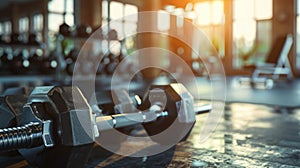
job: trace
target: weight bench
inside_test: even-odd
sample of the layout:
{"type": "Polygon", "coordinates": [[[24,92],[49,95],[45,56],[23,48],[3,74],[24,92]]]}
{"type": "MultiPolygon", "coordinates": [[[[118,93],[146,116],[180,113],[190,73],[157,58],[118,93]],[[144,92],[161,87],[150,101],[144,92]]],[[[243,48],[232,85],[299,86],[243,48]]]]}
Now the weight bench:
{"type": "Polygon", "coordinates": [[[288,34],[288,35],[281,37],[278,38],[273,45],[273,46],[268,56],[265,64],[257,66],[255,66],[255,69],[252,75],[252,81],[254,81],[259,78],[261,74],[268,75],[272,75],[272,80],[276,80],[278,79],[280,75],[285,75],[289,78],[287,79],[291,79],[294,77],[293,76],[290,63],[288,57],[288,55],[291,49],[293,42],[293,38],[291,34],[288,34]]]}

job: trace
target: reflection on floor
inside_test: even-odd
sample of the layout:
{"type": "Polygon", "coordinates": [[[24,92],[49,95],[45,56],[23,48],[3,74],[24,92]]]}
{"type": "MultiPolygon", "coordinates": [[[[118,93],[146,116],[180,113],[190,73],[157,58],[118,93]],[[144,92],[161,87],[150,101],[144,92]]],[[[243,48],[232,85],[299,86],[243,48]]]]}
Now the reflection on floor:
{"type": "Polygon", "coordinates": [[[295,79],[290,81],[282,79],[283,80],[274,81],[274,86],[269,89],[258,88],[254,86],[253,87],[254,83],[250,83],[250,81],[241,83],[240,81],[243,77],[227,77],[225,84],[222,78],[214,78],[214,80],[210,80],[206,78],[201,78],[197,78],[197,84],[190,82],[190,85],[184,85],[190,87],[192,93],[198,93],[201,99],[212,100],[212,83],[217,87],[213,88],[219,90],[215,90],[215,101],[218,96],[221,97],[224,92],[226,91],[226,97],[225,101],[229,103],[242,103],[261,104],[282,107],[288,107],[293,108],[300,107],[300,103],[299,99],[300,95],[300,79],[295,79]],[[222,81],[223,83],[224,86],[222,86],[222,81]]]}
{"type": "MultiPolygon", "coordinates": [[[[201,115],[197,116],[197,122],[192,131],[187,141],[180,143],[174,147],[160,154],[148,157],[135,158],[122,156],[108,152],[98,146],[94,147],[86,167],[172,167],[176,168],[181,167],[256,167],[300,167],[300,109],[276,109],[261,105],[255,105],[238,103],[234,103],[226,106],[223,116],[216,129],[206,141],[201,144],[199,140],[201,130],[208,114],[201,115]]],[[[10,164],[13,167],[29,167],[26,162],[18,157],[15,162],[10,164]]],[[[6,157],[6,163],[12,161],[12,158],[6,157]]],[[[5,158],[0,157],[2,164],[5,158]]]]}
{"type": "Polygon", "coordinates": [[[300,110],[294,109],[295,110],[278,109],[278,110],[265,106],[236,103],[227,106],[222,119],[219,123],[218,127],[204,143],[199,142],[200,132],[207,115],[203,115],[197,116],[197,122],[190,136],[186,142],[182,142],[175,147],[161,154],[149,157],[139,158],[134,158],[124,157],[114,154],[104,156],[100,148],[94,148],[89,162],[86,167],[172,167],[176,168],[181,167],[281,167],[300,166],[300,110]]]}

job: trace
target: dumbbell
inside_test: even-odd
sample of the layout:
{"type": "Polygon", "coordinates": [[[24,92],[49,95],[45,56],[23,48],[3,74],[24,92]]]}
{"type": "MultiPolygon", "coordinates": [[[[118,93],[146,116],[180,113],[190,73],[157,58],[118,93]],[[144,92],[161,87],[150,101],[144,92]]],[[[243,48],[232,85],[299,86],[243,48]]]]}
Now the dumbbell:
{"type": "Polygon", "coordinates": [[[59,33],[62,35],[66,36],[70,36],[71,34],[71,30],[70,26],[66,23],[65,22],[59,26],[59,33]]]}
{"type": "Polygon", "coordinates": [[[101,29],[101,25],[100,27],[98,26],[94,26],[96,27],[92,27],[92,31],[91,34],[96,33],[98,34],[94,34],[100,39],[104,39],[102,27],[101,29]]]}
{"type": "MultiPolygon", "coordinates": [[[[162,123],[165,123],[159,131],[168,126],[173,121],[180,124],[193,125],[195,121],[195,113],[193,107],[193,101],[192,97],[181,84],[172,84],[167,87],[160,86],[156,89],[149,91],[149,100],[144,107],[149,106],[149,109],[142,111],[138,111],[131,113],[126,113],[103,116],[96,115],[100,111],[94,111],[92,114],[92,109],[78,88],[74,87],[38,87],[34,89],[28,99],[26,104],[23,108],[19,123],[19,127],[0,130],[0,150],[6,149],[19,148],[19,152],[25,157],[30,164],[41,167],[51,167],[55,166],[64,167],[83,167],[93,143],[98,134],[104,131],[116,128],[121,128],[138,124],[143,124],[149,134],[154,136],[160,132],[151,130],[151,127],[155,128],[159,128],[162,123]]],[[[180,140],[185,137],[185,133],[177,132],[177,136],[173,138],[180,140]]],[[[164,144],[168,142],[158,137],[154,137],[155,142],[164,144]]],[[[180,132],[180,129],[175,130],[180,132]]]]}
{"type": "Polygon", "coordinates": [[[118,40],[118,34],[116,30],[115,29],[111,29],[108,33],[107,35],[109,40],[118,40]]]}
{"type": "Polygon", "coordinates": [[[113,54],[114,53],[110,53],[107,55],[103,55],[103,53],[99,53],[102,55],[95,57],[94,63],[93,65],[98,67],[94,67],[96,70],[96,74],[99,75],[103,74],[107,75],[111,75],[115,72],[114,71],[119,63],[119,61],[120,57],[113,54]],[[101,60],[97,60],[97,58],[102,58],[101,60]],[[100,62],[99,63],[99,64],[96,63],[100,62]]]}
{"type": "Polygon", "coordinates": [[[274,85],[274,82],[272,78],[264,77],[256,77],[258,78],[253,78],[251,79],[251,83],[252,87],[256,88],[257,89],[272,89],[274,85]]]}
{"type": "Polygon", "coordinates": [[[71,50],[69,54],[65,57],[66,67],[66,71],[68,75],[73,75],[75,64],[77,57],[79,53],[79,50],[75,49],[74,49],[72,50],[71,50]]]}
{"type": "Polygon", "coordinates": [[[191,65],[190,65],[192,70],[194,74],[198,76],[202,76],[205,72],[205,68],[203,62],[202,64],[201,60],[197,59],[193,59],[195,60],[192,60],[191,65]]]}
{"type": "Polygon", "coordinates": [[[95,61],[96,64],[94,65],[99,67],[97,67],[97,69],[96,74],[99,75],[106,75],[108,74],[107,69],[108,64],[110,63],[110,58],[106,55],[102,55],[104,56],[98,56],[98,58],[102,58],[103,59],[95,61]],[[97,62],[100,61],[99,64],[100,65],[97,65],[97,62]]]}
{"type": "Polygon", "coordinates": [[[97,57],[94,57],[89,54],[86,53],[84,59],[81,58],[77,59],[77,58],[79,54],[79,50],[77,49],[73,49],[65,58],[66,65],[66,70],[67,74],[72,75],[73,75],[75,66],[76,63],[76,68],[79,70],[75,72],[81,75],[90,75],[91,72],[96,70],[96,68],[95,66],[98,62],[97,57]]]}
{"type": "Polygon", "coordinates": [[[119,63],[118,60],[117,56],[112,53],[110,53],[107,57],[106,59],[108,59],[108,63],[105,65],[104,70],[107,75],[112,75],[118,64],[119,63]]]}
{"type": "Polygon", "coordinates": [[[3,72],[9,70],[9,69],[11,66],[10,67],[11,61],[11,60],[9,56],[9,53],[6,51],[4,51],[2,56],[0,57],[1,65],[1,70],[3,70],[3,72]]]}
{"type": "Polygon", "coordinates": [[[16,45],[21,44],[20,36],[19,33],[12,33],[10,36],[10,44],[12,44],[16,45]]]}
{"type": "Polygon", "coordinates": [[[21,110],[24,104],[26,103],[28,95],[32,90],[32,88],[18,87],[16,88],[10,88],[6,89],[2,95],[0,97],[0,105],[1,117],[0,128],[12,127],[16,125],[18,122],[19,117],[21,113],[21,110]]]}
{"type": "Polygon", "coordinates": [[[36,34],[33,33],[29,34],[28,39],[28,40],[27,44],[32,45],[39,45],[39,41],[38,43],[36,34]]]}
{"type": "Polygon", "coordinates": [[[87,76],[91,75],[91,72],[95,72],[97,70],[95,65],[99,62],[98,61],[95,55],[94,57],[92,53],[85,53],[84,58],[79,58],[76,63],[77,68],[78,68],[81,75],[86,76],[87,76]]]}
{"type": "Polygon", "coordinates": [[[40,70],[43,74],[54,74],[58,66],[58,62],[57,58],[53,53],[51,54],[47,57],[45,56],[41,59],[41,63],[40,70]]]}
{"type": "Polygon", "coordinates": [[[89,37],[90,33],[91,35],[92,29],[90,26],[84,25],[79,25],[77,26],[76,27],[76,36],[79,37],[89,37]]]}
{"type": "Polygon", "coordinates": [[[8,56],[8,52],[4,51],[3,50],[2,56],[0,58],[1,63],[6,64],[9,62],[8,56]]]}
{"type": "MultiPolygon", "coordinates": [[[[98,59],[96,60],[94,65],[96,69],[96,75],[100,75],[105,74],[104,72],[104,68],[106,64],[108,61],[109,60],[105,57],[99,61],[98,59]],[[99,63],[99,64],[96,63],[100,62],[99,63]]],[[[103,56],[98,56],[96,57],[100,58],[103,56]]]]}
{"type": "MultiPolygon", "coordinates": [[[[36,88],[32,93],[28,100],[27,107],[24,106],[19,122],[22,126],[9,129],[0,129],[0,135],[1,147],[10,148],[22,148],[33,147],[30,149],[20,149],[19,151],[27,160],[32,165],[36,165],[40,167],[51,167],[54,165],[60,167],[83,167],[84,160],[92,146],[91,133],[90,129],[90,136],[86,136],[86,131],[81,129],[80,123],[69,118],[71,116],[77,118],[75,109],[70,109],[70,111],[64,113],[63,108],[71,108],[72,105],[67,105],[67,103],[72,101],[72,93],[73,91],[79,94],[78,90],[65,88],[62,94],[59,87],[51,89],[43,87],[44,88],[36,88]],[[54,115],[53,119],[53,123],[58,123],[57,119],[66,119],[64,123],[59,125],[53,124],[53,127],[61,130],[54,133],[55,137],[62,133],[62,138],[56,138],[56,147],[49,148],[39,147],[43,143],[41,135],[45,140],[45,146],[52,146],[51,144],[52,136],[48,136],[49,130],[52,122],[45,121],[49,115],[54,115]],[[60,98],[69,99],[60,103],[59,104],[60,98]],[[47,103],[55,103],[56,105],[52,106],[47,103]],[[60,155],[55,159],[55,163],[51,160],[57,156],[60,155]],[[31,110],[38,110],[39,112],[35,111],[34,115],[31,110]],[[53,108],[59,107],[60,109],[52,109],[53,108]],[[27,120],[29,124],[21,124],[23,123],[27,123],[27,120]],[[71,123],[70,121],[74,121],[76,123],[71,123]],[[83,142],[87,143],[86,145],[82,144],[83,142]],[[56,113],[57,110],[61,113],[56,113]],[[72,138],[76,139],[73,142],[72,138]],[[75,163],[77,159],[79,162],[75,163]],[[76,132],[76,135],[72,135],[76,132]],[[83,155],[80,155],[82,151],[83,155]],[[75,126],[71,124],[76,124],[75,126]],[[41,108],[45,107],[45,109],[41,108]]],[[[88,113],[83,113],[83,116],[79,119],[89,119],[85,121],[91,122],[90,110],[85,101],[81,95],[78,100],[83,103],[82,108],[88,113]]]]}
{"type": "Polygon", "coordinates": [[[36,52],[34,53],[28,58],[30,69],[32,72],[39,72],[40,68],[41,68],[41,64],[42,60],[41,56],[39,56],[36,52]]]}
{"type": "Polygon", "coordinates": [[[4,64],[2,61],[4,55],[4,51],[1,47],[0,49],[0,69],[4,68],[3,67],[3,63],[4,64]]]}
{"type": "Polygon", "coordinates": [[[272,78],[262,77],[253,78],[247,77],[242,77],[240,78],[239,78],[237,82],[243,87],[252,87],[256,89],[272,89],[274,85],[274,82],[272,78]]]}
{"type": "Polygon", "coordinates": [[[125,57],[125,56],[121,50],[120,53],[117,57],[118,62],[121,62],[125,57]]]}
{"type": "Polygon", "coordinates": [[[3,40],[3,36],[1,34],[0,37],[0,44],[5,44],[7,43],[3,40]]]}
{"type": "Polygon", "coordinates": [[[16,74],[21,74],[25,72],[26,70],[27,69],[23,66],[23,62],[26,60],[23,58],[23,54],[24,53],[20,52],[16,54],[10,62],[10,71],[16,74]]]}

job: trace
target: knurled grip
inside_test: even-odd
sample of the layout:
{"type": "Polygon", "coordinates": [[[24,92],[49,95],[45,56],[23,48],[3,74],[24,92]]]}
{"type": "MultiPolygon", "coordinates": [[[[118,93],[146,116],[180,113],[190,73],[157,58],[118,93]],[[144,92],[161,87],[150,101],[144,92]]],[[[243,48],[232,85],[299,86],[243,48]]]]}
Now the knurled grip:
{"type": "Polygon", "coordinates": [[[38,146],[43,145],[42,134],[42,124],[36,123],[31,123],[24,126],[9,128],[0,129],[0,151],[5,150],[12,150],[22,148],[29,148],[38,146]]]}

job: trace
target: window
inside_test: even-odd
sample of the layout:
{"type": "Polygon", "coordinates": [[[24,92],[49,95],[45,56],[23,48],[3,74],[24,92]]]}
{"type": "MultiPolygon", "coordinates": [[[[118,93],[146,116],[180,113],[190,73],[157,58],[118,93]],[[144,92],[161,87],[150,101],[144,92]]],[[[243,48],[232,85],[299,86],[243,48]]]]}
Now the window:
{"type": "MultiPolygon", "coordinates": [[[[108,26],[107,25],[110,20],[109,27],[110,29],[114,29],[117,31],[119,39],[121,37],[126,38],[126,48],[128,49],[133,47],[134,45],[133,40],[134,42],[133,37],[127,37],[130,33],[130,35],[134,35],[136,33],[137,29],[137,25],[138,17],[137,15],[138,11],[138,7],[134,5],[121,3],[121,2],[103,0],[102,3],[102,24],[103,28],[107,28],[108,26]]],[[[116,51],[116,52],[120,52],[119,46],[112,49],[116,51]]],[[[103,29],[104,33],[107,33],[108,30],[103,29]]]]}
{"type": "Polygon", "coordinates": [[[3,23],[4,30],[4,34],[11,34],[12,30],[12,26],[10,21],[7,21],[3,23]]]}
{"type": "Polygon", "coordinates": [[[56,34],[59,30],[59,26],[64,23],[68,24],[69,26],[73,26],[74,24],[74,0],[52,0],[48,2],[48,24],[49,34],[48,39],[49,47],[50,51],[54,50],[56,46],[56,41],[55,43],[56,38],[55,36],[56,34]]]}
{"type": "Polygon", "coordinates": [[[215,0],[213,1],[207,1],[196,3],[194,8],[196,13],[197,13],[197,19],[196,23],[203,26],[206,25],[206,26],[211,25],[215,25],[222,24],[223,22],[224,9],[223,5],[223,1],[219,0],[215,0]]]}
{"type": "Polygon", "coordinates": [[[220,57],[224,56],[225,49],[225,45],[224,20],[224,4],[223,0],[216,0],[208,1],[209,0],[201,2],[195,3],[194,8],[194,9],[196,13],[196,24],[208,37],[212,42],[218,53],[220,57]]]}
{"type": "Polygon", "coordinates": [[[0,34],[2,35],[4,32],[3,27],[3,23],[0,23],[0,34]]]}
{"type": "Polygon", "coordinates": [[[296,9],[297,13],[296,20],[296,65],[297,69],[300,69],[300,0],[297,0],[296,2],[297,4],[296,9]]]}
{"type": "Polygon", "coordinates": [[[28,17],[23,17],[19,19],[19,27],[20,39],[22,42],[26,42],[27,40],[29,28],[29,22],[28,17]]]}
{"type": "Polygon", "coordinates": [[[33,16],[33,32],[35,33],[37,37],[37,41],[42,41],[42,37],[43,23],[43,15],[41,14],[37,14],[33,16]]]}
{"type": "Polygon", "coordinates": [[[59,28],[59,24],[60,25],[65,22],[66,23],[71,26],[75,25],[74,24],[74,0],[51,0],[50,2],[49,0],[48,6],[49,16],[48,14],[49,20],[49,31],[56,32],[58,32],[59,28]]]}
{"type": "Polygon", "coordinates": [[[108,2],[106,1],[102,1],[102,25],[105,26],[108,22],[108,7],[109,9],[108,2]]]}
{"type": "Polygon", "coordinates": [[[124,9],[124,17],[125,15],[124,22],[124,28],[123,32],[126,36],[127,33],[135,33],[137,29],[138,14],[137,16],[138,11],[137,7],[133,5],[125,4],[124,9]]]}
{"type": "Polygon", "coordinates": [[[245,63],[259,63],[264,61],[267,54],[271,46],[272,33],[271,28],[272,30],[272,16],[273,0],[234,0],[233,3],[233,66],[234,68],[238,68],[242,67],[245,63]]]}
{"type": "Polygon", "coordinates": [[[29,24],[28,19],[27,17],[22,17],[24,18],[20,18],[19,21],[19,31],[20,33],[24,33],[28,32],[29,25],[28,22],[29,24]]]}
{"type": "Polygon", "coordinates": [[[119,3],[121,2],[111,1],[108,5],[108,1],[102,1],[102,25],[105,26],[108,22],[109,21],[113,21],[112,29],[116,29],[116,31],[124,37],[126,37],[126,34],[130,33],[131,34],[136,32],[137,26],[137,22],[138,18],[137,16],[138,10],[137,6],[129,4],[119,3]],[[110,12],[109,14],[108,12],[108,7],[110,12]]]}
{"type": "Polygon", "coordinates": [[[10,34],[12,33],[12,26],[10,21],[5,21],[4,23],[3,21],[2,28],[3,35],[2,40],[4,40],[5,42],[9,42],[10,38],[10,34]]]}
{"type": "Polygon", "coordinates": [[[49,13],[48,15],[49,27],[49,31],[56,32],[58,32],[59,28],[60,25],[64,22],[64,18],[63,15],[54,13],[49,13]]]}
{"type": "Polygon", "coordinates": [[[4,31],[3,24],[4,23],[0,22],[0,42],[3,42],[4,39],[3,38],[4,31]]]}
{"type": "Polygon", "coordinates": [[[170,14],[168,12],[164,11],[159,11],[157,14],[157,27],[159,31],[168,31],[170,28],[170,23],[171,19],[170,18],[170,14]]]}
{"type": "Polygon", "coordinates": [[[43,29],[43,15],[41,14],[37,14],[33,16],[33,31],[37,32],[38,31],[42,31],[43,29]]]}

